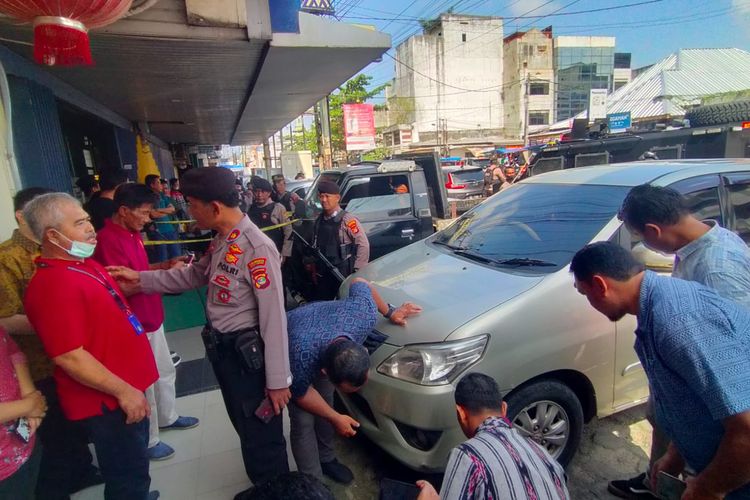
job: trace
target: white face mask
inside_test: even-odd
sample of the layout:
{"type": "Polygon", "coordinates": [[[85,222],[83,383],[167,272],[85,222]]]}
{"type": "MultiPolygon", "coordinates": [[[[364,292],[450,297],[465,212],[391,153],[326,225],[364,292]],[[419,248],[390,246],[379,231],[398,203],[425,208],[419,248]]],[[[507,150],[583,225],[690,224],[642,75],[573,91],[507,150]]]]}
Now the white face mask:
{"type": "Polygon", "coordinates": [[[70,255],[77,258],[90,258],[94,253],[96,246],[97,245],[84,242],[76,241],[72,240],[60,232],[55,230],[58,234],[62,236],[66,239],[71,242],[71,248],[67,249],[63,247],[55,242],[50,240],[54,244],[60,248],[65,251],[70,255]]]}

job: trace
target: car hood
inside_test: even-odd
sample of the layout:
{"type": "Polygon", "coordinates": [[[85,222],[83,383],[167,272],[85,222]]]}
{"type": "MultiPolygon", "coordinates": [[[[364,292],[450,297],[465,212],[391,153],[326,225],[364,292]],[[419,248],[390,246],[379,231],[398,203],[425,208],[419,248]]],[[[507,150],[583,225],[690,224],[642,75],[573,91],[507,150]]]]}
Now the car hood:
{"type": "Polygon", "coordinates": [[[374,261],[356,275],[374,283],[385,301],[397,306],[405,302],[412,302],[424,308],[422,313],[409,319],[406,327],[395,326],[382,317],[377,323],[376,330],[389,336],[387,343],[399,346],[406,344],[443,341],[454,331],[471,320],[528,290],[540,282],[545,276],[515,274],[484,266],[456,256],[423,240],[374,261]]]}

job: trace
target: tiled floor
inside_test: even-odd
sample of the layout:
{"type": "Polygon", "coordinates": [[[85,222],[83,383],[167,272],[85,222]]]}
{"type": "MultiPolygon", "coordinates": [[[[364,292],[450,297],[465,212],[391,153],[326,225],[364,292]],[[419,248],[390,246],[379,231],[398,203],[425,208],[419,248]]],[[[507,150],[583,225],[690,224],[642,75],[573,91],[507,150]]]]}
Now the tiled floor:
{"type": "MultiPolygon", "coordinates": [[[[202,422],[195,429],[162,432],[161,439],[176,450],[174,458],[159,462],[151,462],[150,472],[152,480],[151,487],[161,492],[160,500],[232,500],[235,494],[249,486],[241,456],[238,437],[229,420],[219,391],[215,390],[177,398],[177,410],[180,415],[196,416],[202,422]]],[[[204,351],[200,336],[200,327],[166,334],[170,348],[180,354],[183,362],[204,358],[204,351]]],[[[88,489],[73,496],[72,500],[101,500],[103,496],[103,485],[88,489]]],[[[288,442],[289,422],[286,411],[284,417],[284,431],[288,442]]],[[[296,468],[288,444],[288,455],[291,468],[296,468]]]]}

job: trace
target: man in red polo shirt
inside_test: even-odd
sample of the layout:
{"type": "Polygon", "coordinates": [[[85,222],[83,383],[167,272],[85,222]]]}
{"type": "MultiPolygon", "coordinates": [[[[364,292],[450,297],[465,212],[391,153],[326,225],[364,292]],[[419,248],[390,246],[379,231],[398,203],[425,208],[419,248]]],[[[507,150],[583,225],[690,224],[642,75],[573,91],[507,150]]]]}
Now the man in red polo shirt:
{"type": "Polygon", "coordinates": [[[100,469],[105,481],[105,500],[149,500],[158,497],[158,492],[149,492],[150,481],[147,448],[149,406],[143,392],[157,380],[157,371],[149,343],[143,328],[116,284],[101,265],[90,259],[96,244],[96,236],[88,215],[76,199],[64,193],[51,193],[34,198],[24,209],[24,216],[35,238],[41,242],[41,257],[36,260],[37,270],[29,285],[25,297],[25,307],[29,320],[42,341],[46,352],[56,365],[54,375],[62,409],[67,418],[77,422],[87,433],[95,447],[100,469]]]}
{"type": "MultiPolygon", "coordinates": [[[[176,369],[171,357],[164,330],[164,312],[161,295],[139,293],[127,297],[134,313],[141,322],[151,345],[159,374],[157,382],[145,392],[152,411],[149,423],[148,455],[151,460],[165,460],[175,455],[173,448],[160,440],[159,429],[188,429],[198,426],[198,418],[178,415],[175,406],[175,395],[176,369]]],[[[147,186],[140,184],[123,184],[116,190],[113,201],[115,211],[111,219],[104,220],[104,226],[97,234],[97,246],[93,258],[104,266],[126,266],[139,271],[170,268],[176,265],[183,265],[180,257],[156,264],[150,264],[140,233],[150,220],[150,213],[158,200],[157,195],[147,186]]]]}

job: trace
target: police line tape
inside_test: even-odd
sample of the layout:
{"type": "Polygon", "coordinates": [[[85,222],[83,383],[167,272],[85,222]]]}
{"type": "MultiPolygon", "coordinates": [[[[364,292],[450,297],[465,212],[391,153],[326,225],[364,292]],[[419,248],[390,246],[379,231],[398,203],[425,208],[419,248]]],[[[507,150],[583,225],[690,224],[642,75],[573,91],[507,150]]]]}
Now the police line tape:
{"type": "MultiPolygon", "coordinates": [[[[188,220],[166,221],[152,221],[153,223],[158,224],[177,224],[175,225],[184,224],[190,224],[196,222],[195,218],[188,220]]],[[[286,212],[287,217],[293,216],[293,212],[286,212]]]]}
{"type": "MultiPolygon", "coordinates": [[[[200,239],[178,240],[157,240],[151,241],[151,240],[143,242],[145,246],[150,246],[170,244],[182,244],[195,243],[210,242],[215,238],[202,238],[200,239]]],[[[293,224],[303,219],[293,219],[295,220],[288,221],[284,223],[279,224],[262,228],[259,229],[263,232],[266,232],[281,228],[293,224]]]]}

